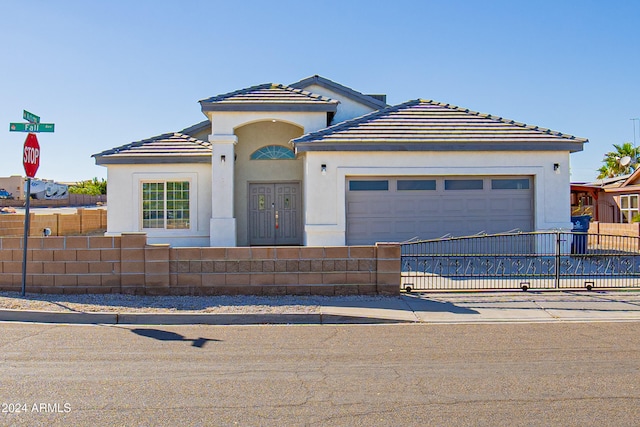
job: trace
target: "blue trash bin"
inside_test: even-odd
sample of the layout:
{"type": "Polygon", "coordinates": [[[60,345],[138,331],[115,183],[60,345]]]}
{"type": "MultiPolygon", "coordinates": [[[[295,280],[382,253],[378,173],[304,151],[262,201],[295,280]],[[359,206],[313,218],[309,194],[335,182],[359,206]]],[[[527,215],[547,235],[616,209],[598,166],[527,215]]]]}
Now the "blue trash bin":
{"type": "Polygon", "coordinates": [[[591,216],[587,215],[582,215],[580,216],[572,216],[571,219],[573,226],[572,230],[573,236],[571,248],[571,254],[587,254],[588,233],[591,216]]]}

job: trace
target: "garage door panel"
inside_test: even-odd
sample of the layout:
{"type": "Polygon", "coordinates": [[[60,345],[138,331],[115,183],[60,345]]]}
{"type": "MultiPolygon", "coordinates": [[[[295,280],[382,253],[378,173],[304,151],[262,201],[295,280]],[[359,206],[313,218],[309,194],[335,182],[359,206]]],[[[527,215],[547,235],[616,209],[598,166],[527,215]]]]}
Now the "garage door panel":
{"type": "Polygon", "coordinates": [[[502,212],[510,210],[512,206],[512,204],[511,200],[505,198],[501,198],[499,199],[495,199],[491,201],[491,205],[490,208],[492,212],[502,212]]]}
{"type": "Polygon", "coordinates": [[[419,203],[415,200],[408,200],[403,198],[398,200],[393,206],[393,212],[398,215],[402,215],[406,214],[413,215],[419,208],[419,203]]]}
{"type": "Polygon", "coordinates": [[[388,216],[389,214],[389,206],[386,206],[387,201],[381,200],[377,200],[371,205],[369,210],[370,214],[374,215],[375,216],[388,216]]]}
{"type": "Polygon", "coordinates": [[[447,212],[448,216],[450,214],[454,215],[457,213],[465,212],[466,208],[466,202],[463,200],[456,200],[444,199],[440,198],[440,203],[443,212],[447,212]]]}
{"type": "Polygon", "coordinates": [[[484,198],[473,198],[464,201],[463,205],[465,206],[466,214],[471,215],[480,214],[484,214],[488,208],[489,202],[484,198]]]}
{"type": "Polygon", "coordinates": [[[401,233],[404,235],[414,233],[416,229],[418,229],[419,225],[418,221],[404,220],[399,220],[394,223],[394,229],[397,233],[401,233]]]}
{"type": "Polygon", "coordinates": [[[367,214],[368,212],[368,204],[367,202],[363,200],[364,201],[351,201],[347,203],[347,211],[354,215],[358,215],[367,214]]]}
{"type": "Polygon", "coordinates": [[[389,191],[350,191],[347,185],[347,244],[369,244],[382,241],[402,241],[413,238],[425,239],[442,237],[447,234],[458,236],[476,234],[481,231],[492,234],[517,229],[528,231],[533,230],[533,183],[529,177],[514,177],[518,180],[528,180],[529,184],[520,189],[506,188],[497,185],[495,189],[490,184],[492,177],[474,178],[484,180],[484,190],[444,190],[444,177],[425,177],[437,182],[436,189],[431,188],[427,191],[397,191],[396,180],[405,178],[384,177],[371,179],[385,180],[389,182],[389,191]]]}
{"type": "Polygon", "coordinates": [[[511,207],[512,210],[523,211],[529,211],[533,208],[532,201],[531,199],[512,198],[511,201],[512,204],[511,207]]]}
{"type": "Polygon", "coordinates": [[[430,215],[437,214],[441,212],[441,207],[438,197],[427,197],[425,198],[416,200],[415,204],[417,205],[416,211],[421,213],[425,215],[430,215]]]}

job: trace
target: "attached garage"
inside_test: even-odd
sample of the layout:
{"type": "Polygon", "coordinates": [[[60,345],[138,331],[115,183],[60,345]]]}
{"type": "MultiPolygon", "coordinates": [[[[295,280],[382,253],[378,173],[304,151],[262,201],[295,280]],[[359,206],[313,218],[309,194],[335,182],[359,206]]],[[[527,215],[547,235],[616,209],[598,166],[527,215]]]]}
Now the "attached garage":
{"type": "Polygon", "coordinates": [[[386,177],[348,177],[346,181],[346,244],[359,245],[388,241],[395,242],[413,239],[428,239],[441,237],[445,235],[471,235],[483,232],[491,234],[515,230],[532,231],[534,227],[533,179],[529,176],[508,176],[386,177]]]}
{"type": "Polygon", "coordinates": [[[480,233],[495,234],[514,230],[531,231],[570,229],[569,178],[569,154],[581,150],[586,140],[551,130],[428,100],[414,100],[366,115],[293,140],[297,155],[305,157],[304,195],[305,199],[305,245],[365,245],[377,242],[399,242],[415,239],[431,239],[446,236],[467,236],[480,233]]]}

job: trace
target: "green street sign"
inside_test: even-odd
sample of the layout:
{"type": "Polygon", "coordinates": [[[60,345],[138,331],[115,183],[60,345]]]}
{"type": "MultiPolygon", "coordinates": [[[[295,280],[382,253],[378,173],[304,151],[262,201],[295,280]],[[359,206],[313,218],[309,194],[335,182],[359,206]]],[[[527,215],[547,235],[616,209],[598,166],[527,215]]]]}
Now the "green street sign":
{"type": "Polygon", "coordinates": [[[23,110],[23,119],[24,119],[31,123],[40,123],[40,117],[36,115],[25,110],[23,110]]]}
{"type": "Polygon", "coordinates": [[[27,132],[31,133],[46,132],[54,132],[54,123],[10,123],[10,131],[15,132],[27,132]]]}

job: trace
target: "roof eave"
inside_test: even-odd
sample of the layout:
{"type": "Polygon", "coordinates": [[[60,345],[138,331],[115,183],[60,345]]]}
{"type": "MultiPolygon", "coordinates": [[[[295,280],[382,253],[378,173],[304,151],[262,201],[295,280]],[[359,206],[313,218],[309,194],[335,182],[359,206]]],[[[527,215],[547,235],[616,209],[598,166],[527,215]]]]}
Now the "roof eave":
{"type": "Polygon", "coordinates": [[[294,142],[296,153],[319,151],[351,151],[355,152],[366,151],[381,151],[390,152],[394,151],[407,152],[411,152],[422,151],[426,152],[461,151],[562,151],[577,152],[583,150],[582,143],[570,141],[551,144],[527,143],[515,145],[511,143],[487,142],[452,143],[448,142],[436,143],[376,142],[334,143],[310,142],[294,142]]]}
{"type": "Polygon", "coordinates": [[[337,103],[247,103],[243,102],[233,103],[207,103],[201,101],[202,113],[219,111],[224,112],[312,112],[337,112],[337,103]]]}
{"type": "Polygon", "coordinates": [[[192,155],[152,156],[104,156],[94,155],[96,165],[123,165],[146,164],[196,164],[211,163],[211,155],[206,155],[192,155]]]}

